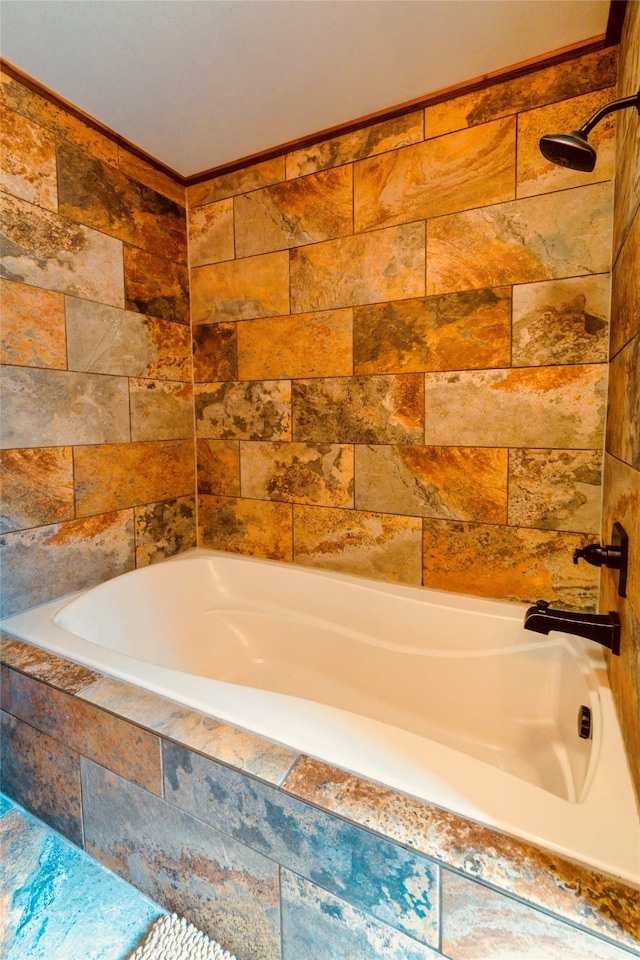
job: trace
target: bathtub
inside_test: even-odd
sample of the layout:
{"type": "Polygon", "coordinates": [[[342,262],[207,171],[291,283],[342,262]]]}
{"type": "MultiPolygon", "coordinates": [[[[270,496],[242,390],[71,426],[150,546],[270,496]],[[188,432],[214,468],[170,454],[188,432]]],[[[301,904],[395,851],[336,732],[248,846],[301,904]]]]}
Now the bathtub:
{"type": "Polygon", "coordinates": [[[640,826],[627,764],[600,648],[589,641],[560,634],[542,637],[522,629],[524,607],[198,549],[162,563],[128,573],[70,597],[64,597],[1,621],[9,634],[289,746],[298,751],[517,836],[634,883],[640,883],[640,826]],[[589,735],[578,736],[578,714],[588,707],[589,735]]]}

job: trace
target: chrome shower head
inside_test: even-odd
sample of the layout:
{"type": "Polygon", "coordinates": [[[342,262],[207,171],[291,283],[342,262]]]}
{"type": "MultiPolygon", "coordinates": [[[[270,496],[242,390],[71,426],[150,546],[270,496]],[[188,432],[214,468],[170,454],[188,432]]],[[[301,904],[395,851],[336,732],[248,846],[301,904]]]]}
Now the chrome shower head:
{"type": "Polygon", "coordinates": [[[591,172],[595,167],[597,156],[595,149],[587,142],[586,138],[577,130],[569,134],[556,134],[543,136],[540,140],[540,150],[545,158],[555,164],[584,172],[591,172]]]}
{"type": "Polygon", "coordinates": [[[552,134],[543,136],[539,142],[540,149],[544,157],[555,164],[584,172],[591,172],[595,167],[597,157],[595,149],[587,142],[587,138],[592,129],[607,115],[618,110],[635,106],[640,115],[640,89],[637,95],[616,100],[600,108],[579,130],[566,134],[552,134]]]}

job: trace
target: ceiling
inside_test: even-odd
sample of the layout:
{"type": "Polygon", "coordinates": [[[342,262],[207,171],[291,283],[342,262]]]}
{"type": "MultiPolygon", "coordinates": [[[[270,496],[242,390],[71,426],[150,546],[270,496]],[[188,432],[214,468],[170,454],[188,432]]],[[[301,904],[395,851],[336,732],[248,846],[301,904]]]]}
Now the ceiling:
{"type": "Polygon", "coordinates": [[[187,177],[380,111],[605,33],[610,0],[2,0],[0,53],[5,60],[183,176],[187,177]]]}

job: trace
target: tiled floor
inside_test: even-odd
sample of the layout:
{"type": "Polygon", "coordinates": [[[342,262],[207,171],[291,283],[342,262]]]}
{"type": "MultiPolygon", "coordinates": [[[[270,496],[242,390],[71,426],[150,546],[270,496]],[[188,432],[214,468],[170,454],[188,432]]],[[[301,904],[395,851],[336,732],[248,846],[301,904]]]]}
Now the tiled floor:
{"type": "Polygon", "coordinates": [[[0,955],[6,960],[124,960],[138,943],[155,918],[167,912],[3,795],[0,795],[0,913],[4,914],[0,939],[0,955]]]}

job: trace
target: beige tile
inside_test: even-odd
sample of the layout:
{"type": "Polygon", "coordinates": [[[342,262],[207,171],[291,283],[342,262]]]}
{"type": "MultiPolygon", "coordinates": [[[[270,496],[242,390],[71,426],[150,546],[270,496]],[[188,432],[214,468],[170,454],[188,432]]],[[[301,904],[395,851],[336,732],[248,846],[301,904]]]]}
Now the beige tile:
{"type": "Polygon", "coordinates": [[[289,314],[289,260],[287,252],[277,252],[255,257],[197,267],[191,273],[192,321],[194,325],[198,324],[252,319],[260,317],[289,314]]]}
{"type": "Polygon", "coordinates": [[[609,388],[606,445],[607,451],[636,469],[640,469],[640,335],[636,335],[612,360],[609,367],[609,388]]]}
{"type": "Polygon", "coordinates": [[[189,261],[191,267],[233,259],[234,255],[234,233],[233,200],[229,199],[196,207],[190,210],[188,215],[189,261]]]}
{"type": "Polygon", "coordinates": [[[592,364],[579,366],[518,368],[510,370],[478,371],[425,374],[425,443],[432,445],[450,445],[516,447],[544,447],[601,449],[606,405],[606,364],[592,364]]]}
{"type": "Polygon", "coordinates": [[[612,282],[610,356],[614,355],[635,335],[640,333],[640,209],[627,235],[613,269],[612,282]]]}
{"type": "Polygon", "coordinates": [[[355,231],[360,231],[434,217],[465,209],[508,201],[515,197],[514,182],[516,140],[516,127],[514,118],[507,118],[406,147],[357,163],[354,169],[354,205],[355,231]]]}
{"type": "Polygon", "coordinates": [[[134,508],[134,515],[136,546],[136,567],[141,567],[164,560],[185,550],[197,547],[197,535],[195,494],[191,495],[149,504],[134,508]]]}
{"type": "Polygon", "coordinates": [[[234,201],[234,216],[237,257],[245,257],[345,236],[352,232],[353,220],[353,174],[350,166],[342,166],[238,196],[234,201]]]}
{"type": "Polygon", "coordinates": [[[121,241],[79,224],[75,224],[57,214],[6,195],[2,195],[2,232],[9,246],[3,265],[4,276],[23,283],[117,306],[124,306],[124,285],[121,241]]]}
{"type": "Polygon", "coordinates": [[[0,451],[0,471],[3,505],[0,529],[3,533],[73,519],[75,515],[74,502],[72,449],[68,447],[43,447],[34,449],[17,449],[0,451]]]}
{"type": "Polygon", "coordinates": [[[297,313],[420,296],[424,296],[425,238],[423,223],[415,223],[373,232],[369,234],[300,247],[291,251],[291,296],[292,312],[297,313]]]}
{"type": "Polygon", "coordinates": [[[202,439],[291,440],[291,382],[287,380],[255,381],[239,383],[212,383],[195,387],[195,403],[196,435],[202,439]]]}
{"type": "Polygon", "coordinates": [[[292,561],[292,506],[288,504],[256,500],[237,499],[204,495],[200,497],[199,520],[199,545],[229,552],[282,561],[292,561]]]}
{"type": "Polygon", "coordinates": [[[13,667],[30,676],[43,681],[58,689],[75,694],[100,678],[100,674],[90,669],[44,650],[4,634],[0,648],[0,657],[3,663],[13,667]]]}
{"type": "Polygon", "coordinates": [[[597,570],[584,564],[574,565],[572,561],[574,550],[585,546],[593,537],[571,533],[432,519],[424,519],[424,585],[437,589],[521,603],[535,603],[540,597],[560,607],[594,612],[597,602],[597,570]]]}
{"type": "Polygon", "coordinates": [[[383,376],[297,380],[292,382],[293,440],[329,443],[422,443],[424,430],[423,409],[424,388],[422,374],[405,374],[383,376]]]}
{"type": "Polygon", "coordinates": [[[216,440],[198,439],[196,444],[197,462],[197,485],[199,494],[207,494],[231,497],[236,497],[240,495],[240,461],[239,440],[216,440]]]}
{"type": "Polygon", "coordinates": [[[1,341],[1,362],[6,364],[66,369],[67,363],[64,298],[61,294],[6,280],[0,280],[0,299],[2,310],[1,341]]]}
{"type": "Polygon", "coordinates": [[[275,183],[285,180],[285,157],[281,156],[244,167],[237,171],[209,179],[197,184],[190,185],[187,189],[187,198],[190,209],[202,205],[221,200],[275,183]]]}
{"type": "Polygon", "coordinates": [[[356,505],[357,509],[418,516],[505,523],[507,518],[507,450],[453,447],[377,446],[358,444],[355,449],[356,505]]]}
{"type": "Polygon", "coordinates": [[[176,383],[165,381],[146,379],[129,379],[131,431],[131,441],[160,440],[174,440],[192,437],[194,433],[193,410],[193,389],[191,383],[176,383]]]}
{"type": "Polygon", "coordinates": [[[238,377],[242,380],[347,376],[353,372],[353,329],[352,310],[339,310],[249,321],[239,324],[237,330],[238,354],[238,377]]]}
{"type": "Polygon", "coordinates": [[[186,194],[185,187],[174,179],[163,172],[127,150],[119,144],[118,149],[118,167],[124,174],[172,200],[184,208],[186,204],[186,194]]]}
{"type": "Polygon", "coordinates": [[[240,441],[240,454],[241,493],[243,497],[327,506],[344,507],[353,507],[353,487],[354,465],[353,448],[349,445],[301,443],[258,443],[250,441],[240,441]]]}
{"type": "Polygon", "coordinates": [[[310,506],[294,506],[294,559],[296,563],[387,581],[419,585],[422,579],[421,562],[421,520],[416,517],[403,517],[356,510],[344,510],[310,506]]]}
{"type": "Polygon", "coordinates": [[[518,118],[518,154],[517,197],[530,196],[612,179],[614,170],[616,115],[611,114],[600,122],[589,136],[589,142],[597,152],[597,161],[594,171],[587,173],[554,164],[544,158],[539,147],[540,138],[545,135],[568,132],[577,129],[598,109],[616,98],[615,87],[610,87],[586,95],[554,103],[536,110],[521,113],[518,118]]]}
{"type": "Polygon", "coordinates": [[[515,449],[509,453],[509,521],[510,525],[599,534],[600,522],[602,455],[600,451],[547,450],[515,449]]]}
{"type": "Polygon", "coordinates": [[[511,291],[509,287],[467,291],[426,298],[354,307],[354,373],[359,374],[398,373],[438,370],[457,370],[508,366],[510,361],[511,327],[511,291]]]}
{"type": "Polygon", "coordinates": [[[609,314],[610,282],[608,274],[604,274],[514,286],[513,291],[513,310],[512,362],[514,366],[558,364],[602,363],[606,361],[609,330],[609,314]]]}
{"type": "Polygon", "coordinates": [[[289,153],[286,157],[287,179],[292,179],[342,164],[399,148],[423,140],[423,111],[419,110],[397,118],[368,126],[357,130],[289,153]]]}
{"type": "Polygon", "coordinates": [[[589,274],[605,273],[610,269],[611,185],[606,182],[444,216],[429,221],[427,233],[427,294],[433,294],[589,274]]]}
{"type": "Polygon", "coordinates": [[[55,138],[41,127],[12,110],[0,107],[0,150],[2,154],[2,167],[0,171],[0,190],[29,202],[53,211],[58,209],[57,179],[55,145],[55,138]]]}

